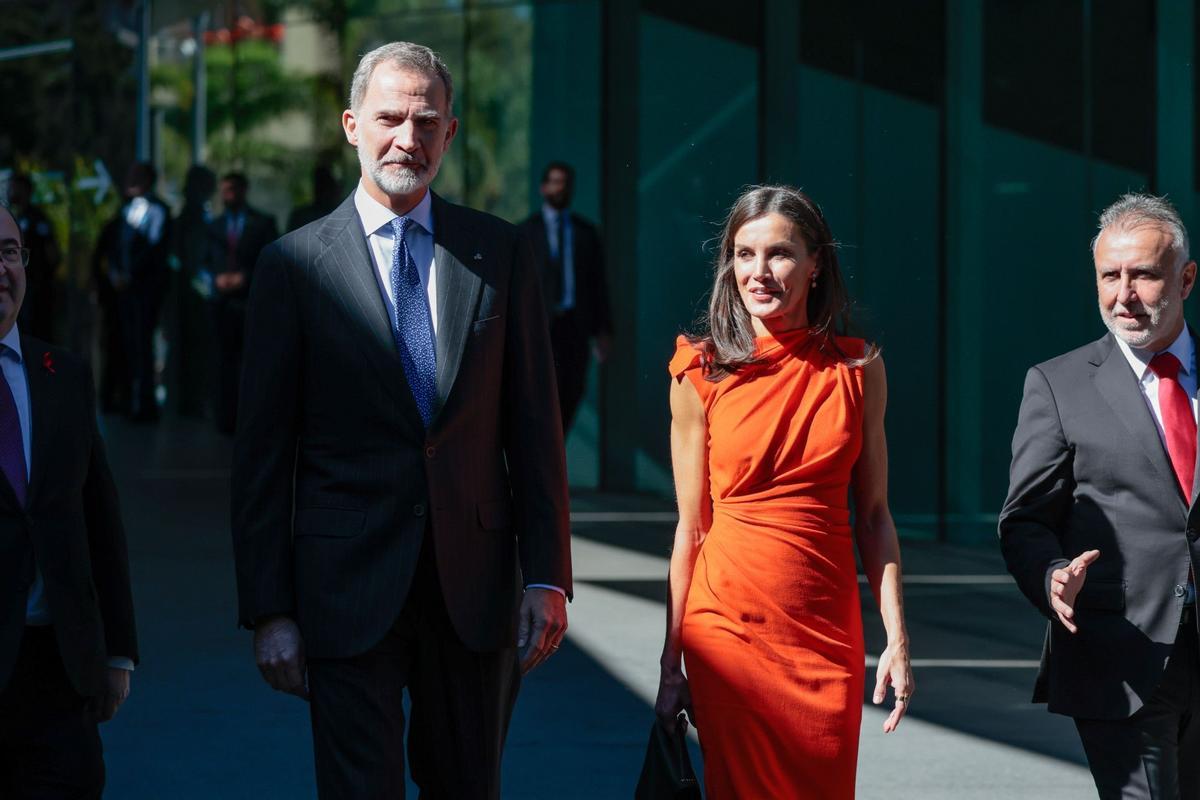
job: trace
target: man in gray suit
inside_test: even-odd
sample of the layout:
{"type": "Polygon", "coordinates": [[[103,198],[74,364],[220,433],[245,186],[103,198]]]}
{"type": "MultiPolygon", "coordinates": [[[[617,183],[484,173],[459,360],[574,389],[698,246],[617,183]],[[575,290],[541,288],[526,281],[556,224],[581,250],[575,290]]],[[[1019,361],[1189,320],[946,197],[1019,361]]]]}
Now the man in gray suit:
{"type": "Polygon", "coordinates": [[[1050,621],[1034,697],[1052,712],[1073,716],[1101,798],[1200,798],[1200,660],[1197,655],[1194,565],[1200,562],[1197,453],[1197,344],[1183,317],[1183,302],[1195,286],[1197,266],[1189,257],[1188,236],[1176,210],[1163,198],[1130,193],[1104,211],[1093,247],[1100,313],[1110,332],[1100,340],[1029,369],[1014,439],[1009,491],[998,526],[1006,564],[1025,595],[1050,621]]]}
{"type": "Polygon", "coordinates": [[[566,627],[565,602],[571,588],[565,463],[545,314],[529,248],[512,225],[448,202],[427,190],[456,131],[450,74],[435,53],[416,44],[392,43],[365,55],[355,73],[342,125],[362,164],[360,186],[333,213],[277,240],[260,256],[250,297],[233,469],[233,520],[242,625],[254,628],[257,665],[270,686],[310,699],[318,789],[322,798],[404,796],[404,687],[412,701],[408,749],[412,775],[425,797],[493,798],[499,795],[501,751],[520,676],[557,650],[566,627]]]}

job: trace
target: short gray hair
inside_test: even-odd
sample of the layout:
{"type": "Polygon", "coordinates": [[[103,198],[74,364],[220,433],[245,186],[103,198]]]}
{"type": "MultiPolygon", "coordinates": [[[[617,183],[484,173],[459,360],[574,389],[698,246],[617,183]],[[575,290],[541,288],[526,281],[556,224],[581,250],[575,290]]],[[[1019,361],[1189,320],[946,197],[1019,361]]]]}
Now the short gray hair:
{"type": "Polygon", "coordinates": [[[453,85],[449,70],[437,53],[425,46],[407,42],[391,42],[366,53],[361,59],[353,75],[350,91],[349,108],[356,111],[361,107],[371,78],[376,68],[383,63],[388,63],[432,77],[436,77],[441,80],[445,89],[447,113],[451,111],[453,98],[453,85]]]}
{"type": "Polygon", "coordinates": [[[1172,237],[1171,248],[1184,264],[1190,257],[1189,241],[1186,229],[1178,212],[1165,196],[1155,196],[1150,194],[1131,192],[1123,195],[1100,214],[1097,236],[1092,240],[1091,248],[1094,253],[1100,234],[1107,230],[1122,230],[1129,231],[1146,226],[1157,226],[1172,237]]]}

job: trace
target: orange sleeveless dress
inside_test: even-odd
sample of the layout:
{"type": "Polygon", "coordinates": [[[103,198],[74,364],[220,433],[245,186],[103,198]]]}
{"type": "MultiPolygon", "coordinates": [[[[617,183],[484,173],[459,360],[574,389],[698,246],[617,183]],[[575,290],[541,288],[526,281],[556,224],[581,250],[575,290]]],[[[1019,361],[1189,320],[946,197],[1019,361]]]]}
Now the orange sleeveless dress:
{"type": "MultiPolygon", "coordinates": [[[[675,379],[690,379],[699,393],[706,415],[713,524],[700,549],[687,600],[682,633],[684,658],[704,760],[705,784],[708,798],[807,798],[833,800],[853,798],[865,672],[862,622],[848,499],[852,470],[862,447],[863,373],[824,353],[805,328],[757,340],[761,362],[715,383],[704,380],[698,353],[681,336],[669,368],[675,379]]],[[[865,351],[862,339],[838,338],[842,351],[857,358],[865,351]]]]}

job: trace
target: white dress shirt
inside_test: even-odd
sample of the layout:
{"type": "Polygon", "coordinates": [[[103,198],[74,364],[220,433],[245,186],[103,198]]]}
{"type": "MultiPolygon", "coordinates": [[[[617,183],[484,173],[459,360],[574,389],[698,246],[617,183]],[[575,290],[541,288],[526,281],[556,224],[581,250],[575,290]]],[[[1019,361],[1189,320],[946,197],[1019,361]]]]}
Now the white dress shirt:
{"type": "MultiPolygon", "coordinates": [[[[19,420],[27,482],[31,467],[31,414],[27,378],[25,372],[18,328],[15,324],[12,329],[0,342],[0,368],[12,394],[19,420]]],[[[49,625],[52,621],[44,595],[44,582],[40,573],[35,567],[34,581],[27,596],[26,625],[49,625]]]]}
{"type": "Polygon", "coordinates": [[[1118,337],[1114,337],[1123,354],[1138,378],[1141,391],[1155,421],[1164,449],[1166,448],[1166,437],[1158,395],[1159,378],[1149,366],[1152,358],[1160,352],[1169,352],[1177,357],[1182,367],[1178,377],[1178,382],[1191,400],[1193,418],[1196,418],[1198,407],[1197,392],[1198,384],[1194,343],[1187,326],[1165,351],[1153,351],[1132,347],[1118,337]]]}
{"type": "Polygon", "coordinates": [[[150,202],[145,196],[138,196],[130,200],[124,209],[125,220],[129,227],[142,233],[151,244],[157,244],[162,236],[166,220],[166,212],[164,207],[150,202]]]}
{"type": "MultiPolygon", "coordinates": [[[[390,320],[394,319],[395,303],[391,281],[394,234],[391,224],[399,215],[370,196],[360,181],[354,200],[377,272],[377,276],[387,302],[390,320]]],[[[405,215],[415,223],[409,230],[407,236],[409,250],[416,264],[421,283],[426,292],[435,342],[438,323],[436,267],[434,256],[434,230],[430,194],[428,189],[417,205],[405,215]]]]}
{"type": "MultiPolygon", "coordinates": [[[[388,305],[389,319],[395,318],[395,300],[391,283],[391,272],[394,242],[394,233],[390,222],[400,216],[370,196],[360,182],[354,200],[376,269],[377,277],[388,305]]],[[[408,231],[408,247],[417,267],[421,283],[425,289],[430,311],[435,347],[438,324],[437,307],[436,263],[434,256],[434,225],[432,213],[431,195],[428,189],[416,206],[405,215],[415,223],[408,231]]],[[[540,584],[531,584],[526,588],[543,588],[553,590],[565,596],[565,591],[559,587],[540,584]]]]}

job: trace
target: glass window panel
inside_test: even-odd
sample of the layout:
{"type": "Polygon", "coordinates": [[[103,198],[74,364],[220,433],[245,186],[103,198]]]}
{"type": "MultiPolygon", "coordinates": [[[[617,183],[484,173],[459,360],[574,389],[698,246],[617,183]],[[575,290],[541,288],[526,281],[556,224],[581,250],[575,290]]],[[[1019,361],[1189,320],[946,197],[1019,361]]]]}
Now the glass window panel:
{"type": "Polygon", "coordinates": [[[718,233],[717,225],[743,186],[755,181],[758,169],[758,51],[732,38],[718,35],[653,14],[642,14],[641,27],[639,106],[638,263],[636,286],[614,287],[617,293],[636,298],[640,371],[645,377],[641,389],[634,394],[641,426],[636,439],[644,449],[637,458],[639,486],[668,494],[672,491],[667,436],[669,419],[661,370],[673,351],[675,335],[694,328],[711,284],[711,241],[718,233]]]}
{"type": "Polygon", "coordinates": [[[761,37],[762,19],[761,4],[756,2],[739,4],[730,3],[719,0],[642,0],[641,7],[643,11],[716,37],[735,41],[749,47],[757,47],[761,37]]]}
{"type": "Polygon", "coordinates": [[[1155,126],[1155,39],[1153,4],[1134,0],[1108,0],[1093,3],[1091,26],[1092,148],[1094,157],[1147,173],[1153,171],[1155,126]]]}
{"type": "Polygon", "coordinates": [[[1083,5],[1075,0],[987,0],[985,5],[984,90],[983,114],[986,123],[1080,152],[1084,143],[1083,5]]]}
{"type": "Polygon", "coordinates": [[[862,79],[869,85],[932,104],[940,104],[943,85],[945,50],[945,17],[944,0],[908,0],[902,3],[877,3],[859,2],[858,22],[861,26],[862,48],[862,79]]]}

